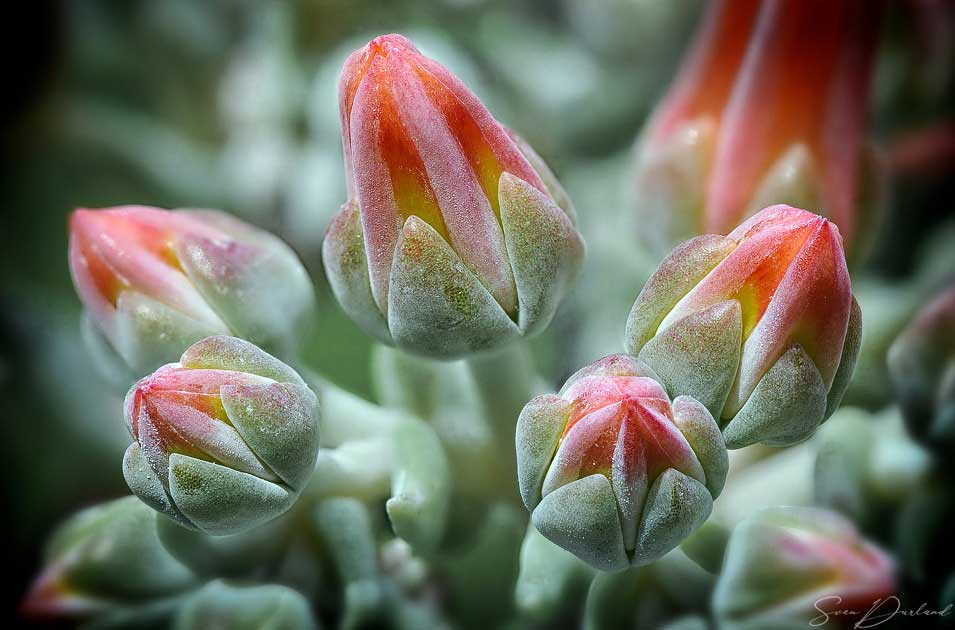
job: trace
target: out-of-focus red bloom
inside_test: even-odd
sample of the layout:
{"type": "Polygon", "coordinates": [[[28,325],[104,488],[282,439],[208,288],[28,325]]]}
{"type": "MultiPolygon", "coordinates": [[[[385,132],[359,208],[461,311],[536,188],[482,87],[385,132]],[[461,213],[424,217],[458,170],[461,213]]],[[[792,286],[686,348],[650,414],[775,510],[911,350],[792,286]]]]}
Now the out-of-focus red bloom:
{"type": "Polygon", "coordinates": [[[870,206],[876,205],[866,177],[865,133],[874,55],[881,14],[881,2],[806,0],[763,2],[756,0],[718,0],[711,5],[678,77],[653,118],[643,138],[638,179],[639,206],[648,219],[661,226],[669,246],[691,236],[706,233],[724,234],[763,206],[784,202],[823,214],[839,226],[849,250],[854,250],[861,231],[871,232],[870,206]],[[659,216],[670,213],[687,216],[659,216]]]}

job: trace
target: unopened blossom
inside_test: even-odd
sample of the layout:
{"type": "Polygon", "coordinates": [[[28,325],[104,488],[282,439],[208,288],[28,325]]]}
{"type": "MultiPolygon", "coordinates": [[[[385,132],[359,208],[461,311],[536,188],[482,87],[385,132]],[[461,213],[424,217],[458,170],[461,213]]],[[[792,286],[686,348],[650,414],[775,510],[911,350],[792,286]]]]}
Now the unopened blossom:
{"type": "Polygon", "coordinates": [[[167,552],[157,536],[155,513],[134,497],[126,497],[85,509],[72,516],[55,530],[45,549],[42,569],[22,601],[21,611],[31,617],[88,618],[124,607],[130,609],[138,605],[173,596],[194,586],[196,579],[192,572],[167,552]]]}
{"type": "Polygon", "coordinates": [[[289,247],[272,235],[221,212],[205,210],[169,210],[140,206],[124,206],[96,210],[78,209],[71,215],[69,261],[75,287],[97,331],[136,375],[143,375],[168,362],[175,361],[189,345],[205,337],[218,334],[236,335],[279,352],[288,351],[311,313],[314,298],[311,283],[301,263],[289,247]]]}
{"type": "Polygon", "coordinates": [[[126,396],[125,417],[135,442],[127,449],[122,468],[130,489],[149,505],[187,527],[213,534],[237,533],[272,519],[292,505],[312,474],[318,450],[318,413],[316,396],[293,369],[249,343],[233,337],[209,337],[188,348],[178,363],[168,364],[134,385],[126,396]]]}
{"type": "Polygon", "coordinates": [[[725,236],[707,235],[694,238],[676,247],[650,278],[634,303],[626,328],[626,351],[642,360],[658,374],[672,395],[687,394],[704,403],[722,427],[727,447],[738,448],[758,442],[773,445],[789,445],[805,439],[837,408],[854,368],[860,341],[861,313],[852,294],[840,233],[835,224],[816,214],[780,204],[763,210],[725,236]]]}
{"type": "Polygon", "coordinates": [[[613,354],[572,375],[557,395],[541,395],[530,401],[519,416],[516,438],[519,486],[524,503],[531,512],[533,525],[546,537],[602,571],[649,563],[670,551],[706,520],[726,478],[728,458],[719,428],[703,404],[685,395],[672,401],[651,370],[633,357],[613,354]]]}
{"type": "MultiPolygon", "coordinates": [[[[851,522],[834,512],[815,508],[777,507],[759,511],[736,526],[730,538],[723,565],[713,597],[713,610],[721,629],[732,630],[794,629],[813,626],[820,627],[853,628],[864,613],[895,593],[894,564],[887,553],[861,537],[851,522]]],[[[877,614],[887,613],[895,608],[891,601],[869,621],[875,623],[877,614]]]]}
{"type": "Polygon", "coordinates": [[[955,445],[955,285],[948,287],[922,309],[893,343],[889,350],[887,360],[890,375],[909,429],[913,435],[934,448],[946,451],[955,445]]]}
{"type": "Polygon", "coordinates": [[[515,337],[531,335],[546,327],[581,266],[584,250],[570,201],[540,157],[522,140],[497,122],[474,94],[442,65],[420,54],[411,42],[398,34],[378,37],[346,59],[339,85],[340,112],[349,198],[327,232],[323,247],[323,259],[332,289],[345,311],[368,332],[387,343],[427,355],[449,358],[498,346],[515,337]]]}
{"type": "Polygon", "coordinates": [[[855,260],[873,235],[884,196],[880,183],[880,161],[866,145],[867,116],[882,2],[861,0],[831,2],[812,0],[716,0],[710,4],[675,81],[645,129],[638,145],[635,198],[643,241],[661,253],[683,240],[706,232],[724,234],[766,205],[786,203],[824,214],[841,229],[848,252],[855,260]]]}

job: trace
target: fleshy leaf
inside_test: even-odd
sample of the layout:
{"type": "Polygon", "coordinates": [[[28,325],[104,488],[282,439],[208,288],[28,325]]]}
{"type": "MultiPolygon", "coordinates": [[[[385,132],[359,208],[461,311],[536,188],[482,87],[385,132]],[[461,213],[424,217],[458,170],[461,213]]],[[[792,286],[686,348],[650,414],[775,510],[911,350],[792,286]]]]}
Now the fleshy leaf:
{"type": "Polygon", "coordinates": [[[532,516],[533,525],[549,539],[601,570],[608,571],[620,570],[629,566],[614,494],[609,480],[603,474],[594,474],[558,488],[544,497],[534,510],[532,516]]]}
{"type": "Polygon", "coordinates": [[[225,534],[248,528],[272,519],[289,508],[297,496],[282,486],[239,471],[174,452],[170,457],[169,493],[178,509],[197,527],[210,534],[225,534]]]}
{"type": "Polygon", "coordinates": [[[499,345],[503,339],[517,335],[519,329],[435,229],[413,215],[406,222],[399,236],[391,273],[388,314],[389,328],[396,342],[422,353],[438,357],[452,357],[464,353],[486,350],[499,345]]]}
{"type": "Polygon", "coordinates": [[[322,255],[326,275],[337,300],[348,315],[361,325],[363,329],[385,343],[393,344],[386,319],[373,297],[369,274],[369,264],[366,254],[360,214],[356,203],[346,203],[332,222],[323,242],[322,255]]]}
{"type": "Polygon", "coordinates": [[[680,396],[673,400],[674,422],[689,443],[704,470],[705,484],[713,499],[717,498],[721,492],[725,482],[729,466],[729,459],[720,429],[714,418],[702,403],[689,396],[680,396]]]}
{"type": "Polygon", "coordinates": [[[625,342],[626,351],[635,357],[647,342],[656,334],[660,325],[674,306],[721,261],[735,249],[737,244],[733,239],[715,235],[706,235],[694,238],[676,247],[662,262],[640,292],[632,308],[626,325],[625,342]]]}
{"type": "Polygon", "coordinates": [[[215,336],[206,338],[188,348],[183,354],[180,363],[184,368],[199,369],[218,369],[249,373],[274,380],[281,383],[292,383],[302,386],[306,385],[294,369],[247,341],[230,336],[215,336]]]}
{"type": "Polygon", "coordinates": [[[712,508],[712,498],[709,492],[701,482],[672,468],[663,472],[650,487],[643,512],[643,516],[637,536],[633,564],[645,564],[661,557],[676,546],[707,520],[712,508]]]}
{"type": "Polygon", "coordinates": [[[759,442],[774,446],[787,446],[808,438],[823,420],[826,408],[827,391],[817,368],[800,346],[793,346],[774,364],[758,384],[744,406],[722,430],[728,448],[735,449],[759,442]]]}
{"type": "Polygon", "coordinates": [[[269,468],[295,490],[301,490],[312,475],[319,443],[319,425],[315,418],[318,404],[315,395],[307,386],[291,382],[265,385],[226,385],[220,388],[222,404],[230,420],[245,442],[269,468]]]}
{"type": "Polygon", "coordinates": [[[517,421],[516,442],[518,481],[521,495],[525,505],[529,510],[533,510],[541,500],[541,487],[547,470],[556,450],[558,442],[571,412],[571,404],[559,396],[543,395],[531,400],[522,411],[517,421]]]}
{"type": "Polygon", "coordinates": [[[501,176],[499,183],[501,217],[507,251],[517,288],[519,307],[519,325],[523,335],[533,335],[548,325],[562,299],[579,272],[584,258],[584,243],[569,217],[544,193],[506,171],[501,176]]]}
{"type": "Polygon", "coordinates": [[[740,305],[736,300],[727,300],[689,315],[653,337],[640,349],[639,358],[653,368],[671,395],[689,395],[703,403],[714,417],[719,418],[737,373],[740,358],[742,317],[740,305]]]}

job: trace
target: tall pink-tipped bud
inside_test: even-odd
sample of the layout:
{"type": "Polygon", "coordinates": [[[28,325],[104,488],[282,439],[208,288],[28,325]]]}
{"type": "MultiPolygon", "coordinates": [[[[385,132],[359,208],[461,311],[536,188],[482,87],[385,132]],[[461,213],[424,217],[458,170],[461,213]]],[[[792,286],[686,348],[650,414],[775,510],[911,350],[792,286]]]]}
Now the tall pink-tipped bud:
{"type": "Polygon", "coordinates": [[[322,251],[331,286],[346,312],[371,333],[386,342],[426,354],[449,357],[493,347],[514,336],[532,334],[546,326],[580,266],[584,250],[569,200],[541,159],[524,142],[497,122],[474,94],[443,66],[419,53],[410,41],[397,34],[377,37],[346,60],[340,80],[339,97],[349,199],[329,230],[322,251]]]}
{"type": "Polygon", "coordinates": [[[530,401],[519,415],[516,437],[519,485],[525,505],[531,510],[534,525],[543,535],[601,570],[618,570],[631,565],[645,564],[665,555],[707,519],[724,482],[729,462],[719,427],[703,404],[685,395],[672,401],[651,370],[633,357],[615,355],[602,359],[571,376],[557,395],[541,395],[530,401]]]}
{"type": "Polygon", "coordinates": [[[838,406],[853,369],[860,341],[861,315],[853,297],[839,232],[834,223],[810,212],[782,205],[764,209],[725,237],[714,235],[696,237],[677,247],[660,265],[635,302],[627,324],[626,343],[628,352],[639,357],[658,373],[672,395],[687,394],[703,402],[722,425],[728,447],[737,448],[758,442],[784,446],[807,438],[838,406]]]}
{"type": "Polygon", "coordinates": [[[134,372],[140,375],[178,358],[191,343],[214,334],[234,334],[276,350],[286,351],[312,309],[313,295],[310,280],[294,253],[275,236],[216,211],[187,210],[171,211],[139,206],[126,206],[98,210],[77,209],[70,218],[69,261],[75,287],[96,328],[134,372]]]}
{"type": "Polygon", "coordinates": [[[882,198],[877,177],[866,171],[876,166],[864,143],[875,48],[882,2],[805,0],[762,2],[755,0],[717,0],[710,6],[679,75],[642,137],[638,158],[637,201],[648,244],[670,246],[700,233],[725,233],[763,207],[784,202],[824,214],[839,226],[853,259],[863,249],[877,222],[874,217],[882,198]]]}

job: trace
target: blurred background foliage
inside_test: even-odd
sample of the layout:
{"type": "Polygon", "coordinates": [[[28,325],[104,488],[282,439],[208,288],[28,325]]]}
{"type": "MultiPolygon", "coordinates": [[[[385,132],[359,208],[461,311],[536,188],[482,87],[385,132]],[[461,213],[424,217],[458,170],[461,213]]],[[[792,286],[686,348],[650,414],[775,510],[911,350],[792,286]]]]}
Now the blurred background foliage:
{"type": "MultiPolygon", "coordinates": [[[[17,588],[4,590],[12,611],[38,561],[39,546],[54,523],[78,507],[127,493],[118,464],[128,440],[120,411],[123,393],[100,380],[84,352],[79,329],[80,304],[73,292],[66,262],[66,215],[74,208],[128,204],[221,208],[277,233],[291,243],[314,275],[321,311],[314,335],[303,342],[306,359],[330,379],[368,398],[370,341],[336,308],[322,277],[319,249],[326,225],[345,198],[337,99],[337,75],[347,54],[378,33],[401,32],[463,79],[501,121],[523,134],[554,168],[576,203],[590,258],[574,295],[546,334],[532,343],[539,366],[553,384],[563,379],[574,367],[620,349],[620,333],[631,303],[655,263],[636,248],[627,195],[633,141],[672,77],[703,4],[702,0],[458,0],[136,1],[76,0],[32,3],[6,25],[15,44],[6,56],[7,91],[3,100],[0,253],[0,384],[5,412],[2,443],[9,563],[17,588]]],[[[874,137],[892,165],[893,193],[886,227],[866,272],[869,284],[905,283],[925,251],[920,243],[950,216],[953,183],[951,158],[931,143],[951,133],[954,57],[951,2],[892,2],[880,50],[872,120],[874,137]]],[[[892,316],[893,299],[883,306],[888,328],[907,315],[892,316]]]]}

